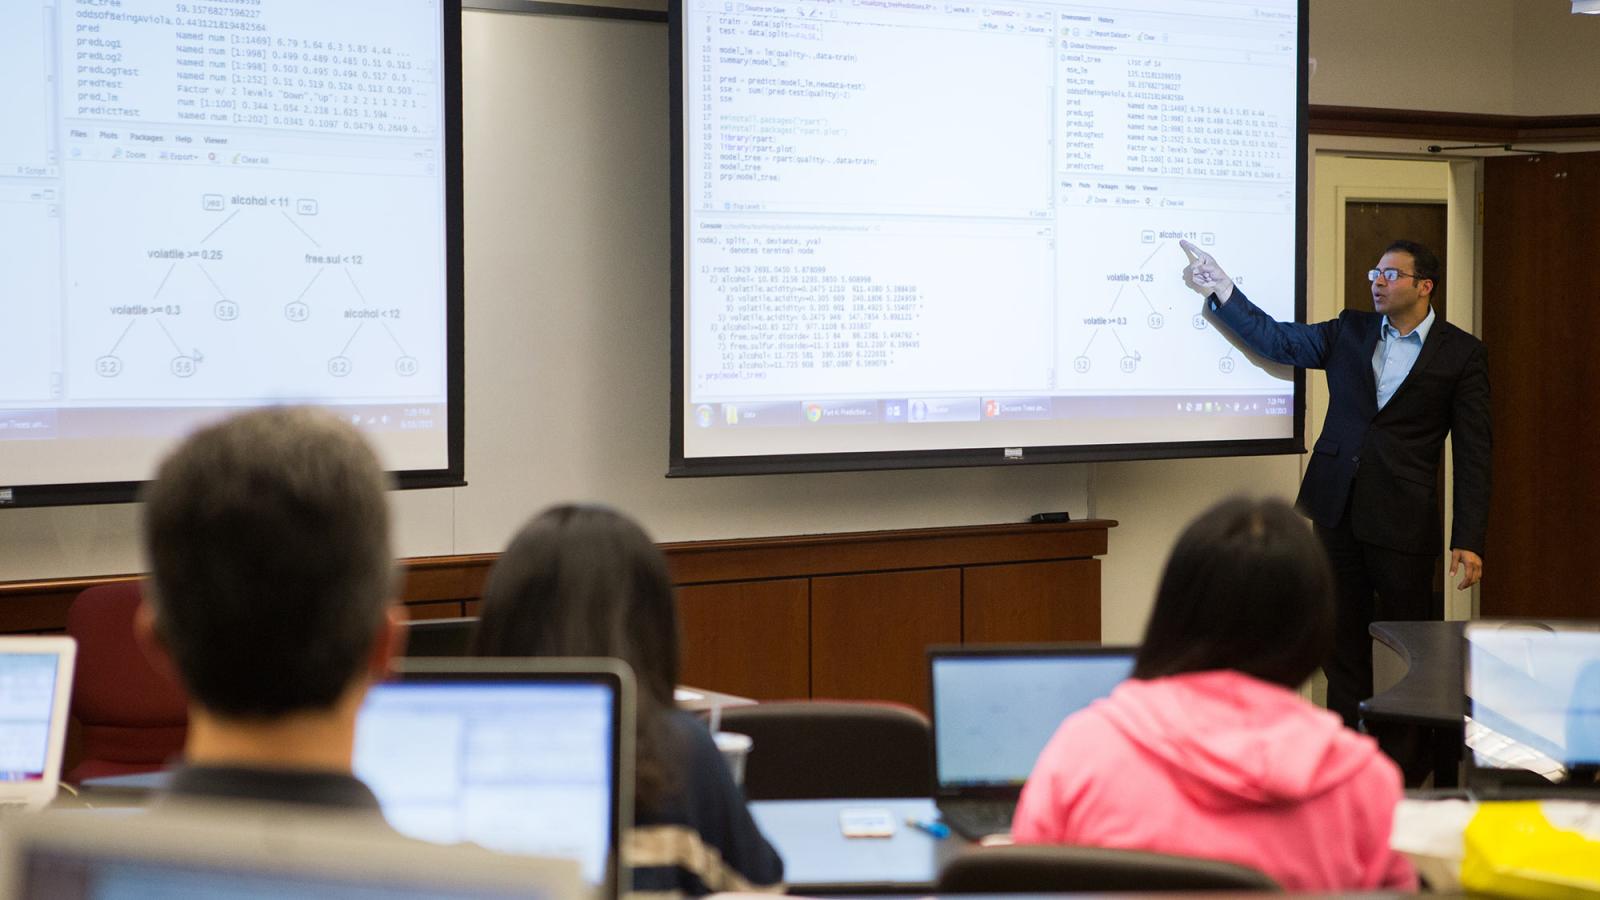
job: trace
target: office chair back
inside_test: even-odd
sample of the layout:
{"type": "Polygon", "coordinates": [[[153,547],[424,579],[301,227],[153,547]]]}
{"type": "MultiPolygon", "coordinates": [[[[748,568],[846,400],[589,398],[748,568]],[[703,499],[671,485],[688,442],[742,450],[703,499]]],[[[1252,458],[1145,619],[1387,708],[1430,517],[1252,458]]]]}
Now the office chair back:
{"type": "Polygon", "coordinates": [[[941,872],[934,893],[1050,893],[1073,892],[1247,890],[1280,892],[1278,882],[1256,869],[1228,862],[1141,851],[1075,846],[1032,845],[986,848],[954,858],[941,872]]]}
{"type": "Polygon", "coordinates": [[[135,640],[133,622],[142,595],[137,580],[92,587],[77,595],[67,613],[67,633],[79,642],[71,709],[80,737],[77,760],[65,778],[70,781],[159,770],[182,750],[187,730],[187,699],[182,688],[152,666],[135,640]]]}
{"type": "Polygon", "coordinates": [[[931,732],[927,718],[911,708],[889,703],[846,701],[784,701],[725,709],[721,718],[721,730],[750,735],[754,744],[745,764],[744,789],[749,800],[896,797],[928,797],[933,791],[931,732]]]}

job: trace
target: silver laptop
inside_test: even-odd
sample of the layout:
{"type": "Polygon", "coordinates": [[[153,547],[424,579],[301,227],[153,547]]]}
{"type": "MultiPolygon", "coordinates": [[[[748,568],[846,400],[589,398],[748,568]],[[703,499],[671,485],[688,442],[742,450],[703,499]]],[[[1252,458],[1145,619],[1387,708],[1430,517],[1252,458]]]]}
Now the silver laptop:
{"type": "Polygon", "coordinates": [[[62,636],[0,636],[0,813],[40,809],[56,797],[59,784],[76,651],[75,640],[62,636]]]}
{"type": "Polygon", "coordinates": [[[635,703],[633,674],[624,663],[611,659],[403,659],[396,680],[373,686],[358,717],[354,773],[376,793],[386,820],[404,835],[437,843],[471,842],[495,851],[577,860],[593,894],[610,897],[626,881],[619,854],[621,834],[632,822],[635,703]]]}
{"type": "Polygon", "coordinates": [[[1132,670],[1136,648],[1081,645],[981,645],[929,648],[936,802],[947,825],[972,840],[1009,831],[1017,800],[1039,754],[1065,718],[1110,693],[1132,670]]]}
{"type": "Polygon", "coordinates": [[[1468,624],[1464,633],[1465,723],[1464,734],[1468,751],[1467,786],[1474,795],[1492,799],[1549,798],[1571,794],[1591,801],[1600,799],[1600,622],[1481,621],[1468,624]]]}
{"type": "Polygon", "coordinates": [[[575,862],[502,855],[472,847],[436,847],[402,838],[366,817],[234,805],[190,806],[137,813],[69,812],[11,818],[0,831],[0,900],[160,897],[217,900],[268,900],[315,897],[321,900],[367,900],[371,898],[490,900],[580,900],[585,894],[575,862]]]}

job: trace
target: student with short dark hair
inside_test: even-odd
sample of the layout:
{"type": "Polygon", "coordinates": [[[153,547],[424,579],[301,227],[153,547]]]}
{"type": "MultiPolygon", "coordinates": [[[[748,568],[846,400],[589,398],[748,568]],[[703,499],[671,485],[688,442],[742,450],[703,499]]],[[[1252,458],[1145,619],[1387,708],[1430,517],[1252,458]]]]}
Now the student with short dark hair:
{"type": "Polygon", "coordinates": [[[602,507],[567,505],[548,509],[523,527],[496,563],[487,585],[472,653],[481,656],[596,656],[620,658],[634,669],[638,684],[637,767],[634,826],[625,838],[624,861],[633,869],[634,891],[690,894],[781,889],[783,864],[754,823],[705,725],[676,707],[673,696],[678,674],[678,623],[673,589],[663,556],[638,525],[620,513],[602,507]]]}
{"type": "Polygon", "coordinates": [[[355,430],[328,414],[306,409],[269,408],[240,415],[196,432],[165,460],[144,495],[143,544],[151,574],[137,628],[153,658],[175,670],[191,701],[184,765],[176,771],[168,793],[189,798],[277,802],[378,811],[377,799],[351,772],[356,716],[370,683],[382,678],[400,640],[384,472],[355,430]]]}
{"type": "Polygon", "coordinates": [[[1181,535],[1167,563],[1132,677],[1105,699],[1068,718],[1043,750],[1021,796],[1012,834],[1019,843],[1059,843],[1152,851],[1238,862],[1265,872],[1291,891],[1328,891],[1416,887],[1416,875],[1405,857],[1388,847],[1393,815],[1402,792],[1401,773],[1371,739],[1343,727],[1340,716],[1306,702],[1295,691],[1323,661],[1334,635],[1334,589],[1328,563],[1317,540],[1293,510],[1281,501],[1230,499],[1199,516],[1181,535]]]}

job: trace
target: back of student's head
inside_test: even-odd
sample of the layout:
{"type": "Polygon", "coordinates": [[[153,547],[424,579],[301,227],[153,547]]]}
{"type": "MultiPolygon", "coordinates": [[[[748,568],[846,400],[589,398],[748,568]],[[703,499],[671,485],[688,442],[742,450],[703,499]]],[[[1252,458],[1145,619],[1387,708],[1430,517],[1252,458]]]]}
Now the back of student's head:
{"type": "Polygon", "coordinates": [[[1326,555],[1304,520],[1282,501],[1235,498],[1220,503],[1199,516],[1181,534],[1166,565],[1133,674],[1146,679],[1199,671],[1230,669],[1288,687],[1297,687],[1320,665],[1331,650],[1334,621],[1333,581],[1326,555]]]}
{"type": "Polygon", "coordinates": [[[362,671],[385,620],[395,584],[384,475],[372,452],[353,429],[327,414],[305,409],[271,408],[240,415],[194,433],[164,461],[144,496],[143,538],[153,589],[150,593],[156,633],[173,659],[192,699],[209,711],[229,718],[264,717],[331,708],[362,671]]]}
{"type": "Polygon", "coordinates": [[[501,556],[489,577],[472,652],[486,656],[608,656],[622,659],[634,669],[642,693],[660,704],[671,704],[679,665],[677,619],[673,590],[663,557],[640,526],[622,513],[601,506],[563,505],[550,508],[526,523],[501,556]]]}

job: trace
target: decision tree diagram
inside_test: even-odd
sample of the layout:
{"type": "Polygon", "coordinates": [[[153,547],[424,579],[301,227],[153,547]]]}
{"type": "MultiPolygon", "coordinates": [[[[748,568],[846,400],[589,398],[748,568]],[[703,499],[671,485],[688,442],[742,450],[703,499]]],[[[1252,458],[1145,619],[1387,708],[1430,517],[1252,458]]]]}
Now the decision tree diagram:
{"type": "MultiPolygon", "coordinates": [[[[1168,316],[1163,309],[1171,310],[1175,304],[1165,303],[1161,307],[1151,294],[1163,295],[1174,290],[1171,268],[1167,261],[1159,259],[1164,251],[1177,247],[1175,240],[1156,241],[1156,232],[1144,231],[1142,243],[1155,245],[1134,270],[1107,272],[1103,278],[1104,285],[1117,285],[1104,311],[1085,315],[1076,323],[1091,330],[1082,350],[1072,359],[1071,369],[1078,376],[1086,376],[1110,366],[1127,377],[1139,374],[1147,362],[1144,347],[1168,326],[1168,316]]],[[[1225,376],[1233,373],[1236,367],[1233,345],[1217,335],[1226,348],[1215,364],[1218,372],[1225,376]]],[[[1204,315],[1197,312],[1188,320],[1192,329],[1200,332],[1215,331],[1204,315]]],[[[1191,357],[1194,349],[1169,347],[1170,340],[1160,343],[1165,348],[1191,357]]],[[[1210,234],[1200,236],[1208,245],[1214,240],[1210,234]]]]}
{"type": "Polygon", "coordinates": [[[134,359],[128,347],[171,347],[172,355],[164,360],[165,370],[174,379],[191,379],[207,361],[207,355],[192,334],[195,313],[208,316],[217,327],[244,331],[228,336],[227,344],[257,336],[266,340],[261,317],[276,315],[305,333],[290,335],[297,349],[326,342],[323,354],[295,352],[295,359],[314,359],[328,377],[345,379],[363,365],[383,365],[404,379],[417,374],[420,367],[391,327],[404,314],[400,307],[383,308],[371,302],[362,290],[360,272],[368,261],[366,253],[325,246],[313,233],[320,205],[317,199],[280,196],[203,194],[199,201],[204,212],[225,214],[192,245],[147,248],[142,251],[156,286],[147,302],[111,305],[110,314],[129,320],[106,351],[93,361],[94,373],[104,379],[116,379],[132,366],[149,366],[150,351],[142,348],[134,359]],[[297,269],[310,270],[300,289],[286,292],[263,277],[265,271],[279,276],[297,269]],[[174,290],[174,281],[197,273],[206,295],[201,310],[193,310],[193,289],[174,290]],[[350,329],[340,341],[326,325],[329,316],[350,322],[350,329]],[[139,329],[157,329],[162,338],[154,343],[129,341],[139,329]],[[386,339],[361,342],[362,354],[351,356],[360,336],[370,326],[386,339]],[[261,229],[280,229],[276,240],[262,241],[261,229]],[[255,237],[240,236],[242,224],[254,224],[255,237]],[[316,307],[309,300],[315,288],[321,298],[316,307]],[[320,315],[325,323],[313,327],[320,315]]]}

